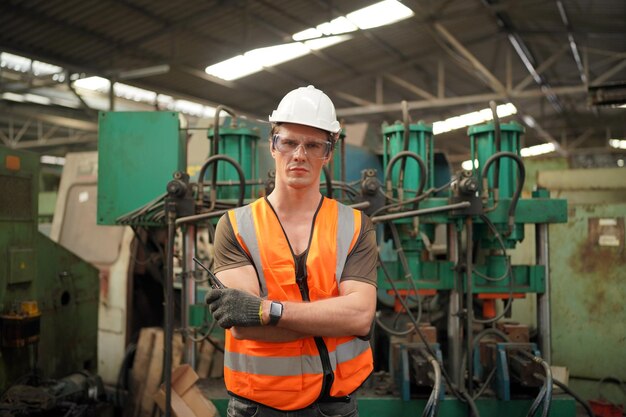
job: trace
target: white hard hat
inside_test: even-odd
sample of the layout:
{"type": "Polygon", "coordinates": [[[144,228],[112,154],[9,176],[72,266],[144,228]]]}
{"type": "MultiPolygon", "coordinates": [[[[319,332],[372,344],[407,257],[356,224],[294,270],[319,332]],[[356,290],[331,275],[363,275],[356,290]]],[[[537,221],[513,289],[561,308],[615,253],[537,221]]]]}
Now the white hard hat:
{"type": "Polygon", "coordinates": [[[295,89],[286,94],[277,107],[269,117],[269,121],[275,123],[292,123],[305,125],[317,128],[333,133],[337,133],[340,129],[340,125],[337,120],[334,105],[328,96],[320,90],[316,89],[312,84],[308,86],[295,89]]]}

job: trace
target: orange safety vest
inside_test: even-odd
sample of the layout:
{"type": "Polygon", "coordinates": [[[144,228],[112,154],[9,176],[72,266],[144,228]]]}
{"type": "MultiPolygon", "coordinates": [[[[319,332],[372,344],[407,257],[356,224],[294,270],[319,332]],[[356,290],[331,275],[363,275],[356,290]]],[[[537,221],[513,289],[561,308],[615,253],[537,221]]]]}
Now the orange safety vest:
{"type": "MultiPolygon", "coordinates": [[[[329,392],[332,397],[341,397],[349,395],[357,389],[373,370],[373,357],[369,342],[353,336],[341,337],[312,337],[282,343],[234,339],[230,331],[226,331],[224,377],[227,389],[232,394],[281,410],[295,410],[309,406],[321,397],[323,388],[324,371],[332,372],[333,377],[329,392]]],[[[324,198],[314,218],[314,224],[306,261],[306,282],[308,290],[304,297],[296,280],[296,267],[291,248],[277,216],[269,203],[264,199],[260,199],[251,204],[228,212],[234,233],[239,243],[252,259],[257,272],[262,297],[272,300],[285,301],[314,301],[338,296],[340,279],[348,255],[357,241],[361,226],[361,213],[331,199],[324,198]]]]}

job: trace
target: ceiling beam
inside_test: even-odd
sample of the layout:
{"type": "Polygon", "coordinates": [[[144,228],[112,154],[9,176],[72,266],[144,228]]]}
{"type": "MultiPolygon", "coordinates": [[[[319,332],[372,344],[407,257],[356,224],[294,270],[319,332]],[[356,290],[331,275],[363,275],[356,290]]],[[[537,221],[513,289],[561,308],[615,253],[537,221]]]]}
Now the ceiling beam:
{"type": "MultiPolygon", "coordinates": [[[[541,97],[545,94],[540,88],[535,90],[515,91],[510,91],[502,93],[491,93],[454,97],[428,99],[408,102],[409,110],[420,109],[434,107],[447,107],[466,104],[481,103],[486,103],[491,100],[504,100],[510,98],[521,99],[541,97]]],[[[345,117],[392,112],[397,112],[402,111],[401,102],[378,105],[374,104],[361,107],[341,108],[337,110],[337,116],[345,117]]],[[[572,86],[558,87],[554,88],[555,92],[566,95],[585,93],[587,90],[585,86],[572,86]]]]}
{"type": "Polygon", "coordinates": [[[483,76],[487,79],[489,86],[496,92],[501,93],[506,90],[504,86],[481,62],[464,46],[442,25],[436,22],[432,24],[436,32],[459,53],[467,59],[472,66],[483,76]]]}
{"type": "Polygon", "coordinates": [[[394,83],[406,89],[407,90],[412,92],[418,96],[427,99],[433,99],[436,97],[430,93],[399,77],[389,73],[384,75],[385,78],[394,83]]]}
{"type": "MultiPolygon", "coordinates": [[[[549,68],[559,59],[564,55],[568,48],[568,45],[563,45],[559,50],[547,59],[541,64],[535,70],[537,74],[541,74],[541,73],[549,68]]],[[[529,74],[513,88],[518,91],[522,90],[529,84],[533,81],[533,74],[529,74]]]]}

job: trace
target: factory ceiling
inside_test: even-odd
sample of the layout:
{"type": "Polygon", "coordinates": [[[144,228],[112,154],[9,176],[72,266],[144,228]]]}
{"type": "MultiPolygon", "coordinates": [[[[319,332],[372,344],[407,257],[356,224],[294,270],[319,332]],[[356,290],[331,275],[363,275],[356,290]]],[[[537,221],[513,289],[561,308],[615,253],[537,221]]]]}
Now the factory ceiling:
{"type": "MultiPolygon", "coordinates": [[[[431,123],[489,107],[490,99],[498,104],[513,103],[518,113],[502,119],[525,124],[524,147],[551,142],[562,155],[606,150],[609,139],[625,139],[626,130],[626,90],[626,3],[622,0],[403,0],[411,15],[397,22],[373,28],[357,29],[344,34],[340,42],[228,82],[204,71],[206,67],[255,49],[294,42],[292,35],[373,4],[376,0],[225,0],[213,1],[117,0],[12,0],[0,2],[0,52],[54,65],[50,71],[19,68],[5,64],[0,70],[0,140],[7,145],[60,155],[69,150],[96,149],[97,111],[102,109],[167,108],[167,99],[213,106],[226,105],[251,118],[266,118],[284,94],[295,87],[311,84],[326,91],[336,104],[340,118],[347,124],[367,122],[372,135],[379,135],[381,123],[402,119],[402,101],[406,101],[411,120],[431,123]],[[78,79],[96,76],[157,93],[151,105],[80,90],[78,79]]],[[[468,157],[466,127],[437,135],[436,145],[456,161],[468,157]]]]}

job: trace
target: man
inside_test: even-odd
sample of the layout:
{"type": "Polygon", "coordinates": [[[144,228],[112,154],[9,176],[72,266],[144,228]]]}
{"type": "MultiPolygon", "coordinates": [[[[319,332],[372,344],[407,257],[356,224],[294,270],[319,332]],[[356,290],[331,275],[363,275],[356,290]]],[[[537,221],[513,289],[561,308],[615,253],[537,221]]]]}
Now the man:
{"type": "Polygon", "coordinates": [[[228,416],[303,416],[359,416],[353,394],[373,370],[372,353],[367,339],[376,308],[376,239],[371,221],[359,212],[322,196],[319,190],[321,169],[329,162],[340,128],[332,101],[320,90],[308,85],[289,92],[269,118],[271,123],[270,148],[276,167],[275,187],[271,194],[247,206],[230,211],[217,224],[215,243],[215,272],[227,289],[211,290],[206,298],[215,319],[226,331],[224,378],[229,395],[228,416]]]}

